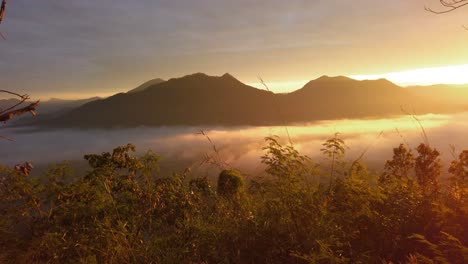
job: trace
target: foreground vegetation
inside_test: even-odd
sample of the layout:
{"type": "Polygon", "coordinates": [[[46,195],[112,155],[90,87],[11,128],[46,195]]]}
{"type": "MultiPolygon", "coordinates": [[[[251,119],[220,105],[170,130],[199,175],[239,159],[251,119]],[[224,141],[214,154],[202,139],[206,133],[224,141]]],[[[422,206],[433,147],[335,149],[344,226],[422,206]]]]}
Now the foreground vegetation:
{"type": "Polygon", "coordinates": [[[266,165],[266,175],[247,182],[239,172],[227,169],[221,172],[215,185],[206,177],[196,178],[191,176],[189,170],[168,176],[158,175],[158,156],[150,152],[140,157],[133,156],[134,146],[130,145],[117,148],[111,153],[84,156],[92,169],[81,177],[73,176],[71,169],[65,165],[54,166],[42,177],[32,177],[18,171],[2,168],[0,172],[0,248],[0,263],[13,263],[468,263],[468,151],[464,151],[450,164],[449,171],[452,176],[448,182],[440,182],[441,167],[438,151],[425,144],[419,145],[414,153],[402,144],[393,150],[393,159],[386,162],[382,175],[371,175],[358,160],[346,164],[344,142],[335,136],[324,143],[322,151],[328,159],[328,163],[319,165],[299,153],[291,146],[283,146],[274,138],[268,138],[262,162],[266,165]]]}

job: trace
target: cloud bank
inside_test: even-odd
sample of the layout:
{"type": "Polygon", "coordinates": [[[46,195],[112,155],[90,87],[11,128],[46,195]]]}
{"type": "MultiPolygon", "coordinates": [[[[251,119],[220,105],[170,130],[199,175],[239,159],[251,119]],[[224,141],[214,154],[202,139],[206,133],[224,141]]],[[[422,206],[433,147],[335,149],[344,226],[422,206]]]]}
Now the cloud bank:
{"type": "MultiPolygon", "coordinates": [[[[294,145],[303,154],[308,155],[317,162],[324,161],[320,153],[321,144],[338,131],[348,147],[347,158],[353,160],[365,151],[364,162],[383,166],[385,160],[391,157],[393,148],[402,143],[414,148],[424,140],[419,124],[409,116],[390,119],[324,121],[306,125],[282,127],[245,127],[227,128],[219,127],[203,128],[199,127],[155,128],[140,128],[116,130],[59,130],[43,131],[8,129],[2,129],[2,135],[7,135],[14,138],[16,142],[0,141],[0,160],[2,164],[13,165],[20,162],[29,161],[40,164],[79,160],[86,154],[110,151],[117,146],[132,143],[136,145],[140,154],[150,149],[159,154],[166,160],[191,160],[198,162],[202,160],[204,154],[212,154],[212,147],[209,141],[199,133],[202,128],[219,150],[221,158],[232,166],[254,172],[261,172],[260,157],[265,153],[262,149],[266,144],[263,138],[277,134],[285,145],[287,143],[286,128],[294,145]]],[[[452,160],[449,144],[455,145],[458,151],[468,148],[466,133],[468,129],[468,113],[452,115],[426,115],[418,117],[427,135],[430,144],[441,151],[444,162],[452,160]]]]}

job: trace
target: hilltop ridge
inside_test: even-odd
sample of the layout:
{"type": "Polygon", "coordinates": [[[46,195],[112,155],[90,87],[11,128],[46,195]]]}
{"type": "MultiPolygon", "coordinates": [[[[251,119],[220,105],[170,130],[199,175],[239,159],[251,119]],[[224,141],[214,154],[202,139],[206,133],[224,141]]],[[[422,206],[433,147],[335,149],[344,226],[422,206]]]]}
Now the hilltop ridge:
{"type": "Polygon", "coordinates": [[[93,127],[100,128],[147,126],[174,126],[223,125],[227,126],[248,125],[281,125],[328,119],[380,117],[403,114],[401,108],[414,109],[419,114],[444,112],[457,110],[446,103],[436,103],[429,98],[412,93],[409,89],[403,88],[385,79],[359,81],[345,76],[328,77],[324,76],[311,81],[296,91],[285,94],[276,94],[244,84],[229,73],[214,77],[203,73],[196,73],[164,81],[156,78],[126,93],[119,93],[104,99],[94,100],[78,107],[61,116],[41,121],[41,125],[56,127],[93,127]]]}

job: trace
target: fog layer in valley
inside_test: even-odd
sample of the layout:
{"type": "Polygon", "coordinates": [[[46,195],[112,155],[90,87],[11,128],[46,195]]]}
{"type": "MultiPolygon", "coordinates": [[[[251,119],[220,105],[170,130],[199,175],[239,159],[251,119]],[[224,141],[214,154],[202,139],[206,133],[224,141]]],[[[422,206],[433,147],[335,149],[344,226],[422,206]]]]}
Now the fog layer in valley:
{"type": "MultiPolygon", "coordinates": [[[[391,119],[322,121],[305,125],[282,127],[238,127],[234,128],[214,127],[181,127],[143,128],[112,130],[53,130],[41,131],[32,129],[2,128],[1,135],[13,138],[15,142],[0,140],[0,164],[12,165],[29,160],[36,164],[56,163],[64,161],[82,160],[84,154],[110,151],[117,146],[129,143],[135,144],[139,154],[150,149],[164,157],[165,160],[193,160],[194,164],[203,160],[204,154],[212,153],[212,146],[206,137],[200,134],[201,129],[205,132],[216,146],[222,159],[233,167],[256,173],[261,171],[260,158],[263,153],[262,147],[266,145],[264,138],[268,136],[279,135],[283,143],[288,143],[288,132],[294,146],[303,154],[307,154],[319,163],[323,160],[320,154],[321,144],[338,131],[348,147],[347,159],[354,159],[366,150],[364,159],[367,163],[383,165],[385,160],[392,156],[392,148],[401,143],[407,144],[413,148],[424,141],[422,130],[417,121],[412,116],[402,116],[391,119]]],[[[450,143],[459,151],[468,148],[466,133],[468,129],[468,112],[454,115],[426,115],[417,117],[426,132],[430,144],[439,149],[445,162],[451,159],[450,143]]]]}

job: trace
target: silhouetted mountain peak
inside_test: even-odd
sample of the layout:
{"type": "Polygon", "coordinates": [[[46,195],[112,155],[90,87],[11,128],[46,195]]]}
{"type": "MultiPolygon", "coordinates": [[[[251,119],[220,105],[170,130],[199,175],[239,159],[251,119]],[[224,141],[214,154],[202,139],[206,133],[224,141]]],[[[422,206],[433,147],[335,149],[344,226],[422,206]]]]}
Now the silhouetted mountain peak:
{"type": "Polygon", "coordinates": [[[156,78],[151,80],[150,80],[131,90],[126,93],[134,93],[143,91],[151,87],[152,86],[165,82],[166,81],[160,78],[156,78]]]}
{"type": "Polygon", "coordinates": [[[316,79],[317,80],[325,80],[331,78],[327,75],[322,75],[322,76],[316,79]]]}
{"type": "Polygon", "coordinates": [[[338,82],[349,81],[357,81],[355,80],[345,76],[332,76],[324,75],[310,82],[318,81],[323,82],[323,81],[330,82],[335,82],[340,81],[338,82]]]}
{"type": "Polygon", "coordinates": [[[221,77],[210,76],[204,73],[198,72],[196,73],[190,74],[180,77],[175,78],[171,78],[168,82],[171,84],[169,85],[174,85],[174,83],[179,83],[181,86],[183,82],[186,86],[188,84],[203,83],[212,80],[220,78],[221,77]]]}
{"type": "Polygon", "coordinates": [[[216,83],[221,87],[227,86],[229,87],[241,85],[245,85],[230,74],[228,73],[223,74],[225,75],[219,76],[211,76],[204,73],[196,73],[188,75],[182,77],[170,79],[169,82],[173,83],[175,82],[180,83],[181,86],[183,82],[185,85],[204,84],[212,83],[216,83]]]}
{"type": "Polygon", "coordinates": [[[160,83],[165,82],[165,80],[160,78],[156,78],[154,79],[153,79],[147,82],[147,83],[156,84],[160,83]]]}
{"type": "Polygon", "coordinates": [[[221,76],[223,79],[232,80],[236,80],[237,82],[237,79],[235,77],[228,73],[226,73],[221,76]]]}
{"type": "Polygon", "coordinates": [[[381,78],[374,81],[377,83],[383,85],[388,85],[397,86],[396,84],[384,78],[381,78]]]}
{"type": "Polygon", "coordinates": [[[198,73],[195,73],[183,76],[184,77],[174,78],[170,80],[190,79],[204,79],[213,77],[201,72],[196,72],[198,73]]]}
{"type": "Polygon", "coordinates": [[[392,90],[397,89],[401,89],[403,88],[390,81],[386,79],[382,78],[381,79],[371,80],[366,80],[358,81],[358,84],[356,85],[363,87],[371,87],[382,90],[383,89],[388,89],[392,90]]]}
{"type": "Polygon", "coordinates": [[[246,85],[240,81],[232,75],[228,73],[226,73],[220,77],[222,78],[222,79],[227,82],[233,82],[231,83],[246,85]]]}
{"type": "Polygon", "coordinates": [[[351,85],[355,85],[359,81],[343,76],[338,76],[330,77],[326,75],[324,75],[314,80],[309,81],[308,83],[304,85],[304,87],[292,93],[296,93],[298,92],[300,93],[313,88],[334,86],[341,87],[346,87],[351,85]]]}
{"type": "Polygon", "coordinates": [[[372,93],[381,94],[385,94],[389,97],[394,96],[398,96],[402,97],[404,92],[401,87],[385,79],[371,80],[357,80],[344,76],[337,76],[333,77],[325,76],[320,77],[320,78],[310,81],[302,88],[292,93],[292,94],[300,96],[307,96],[311,95],[318,96],[330,96],[332,97],[343,96],[343,94],[350,94],[347,96],[355,96],[361,94],[367,94],[372,93]]]}

